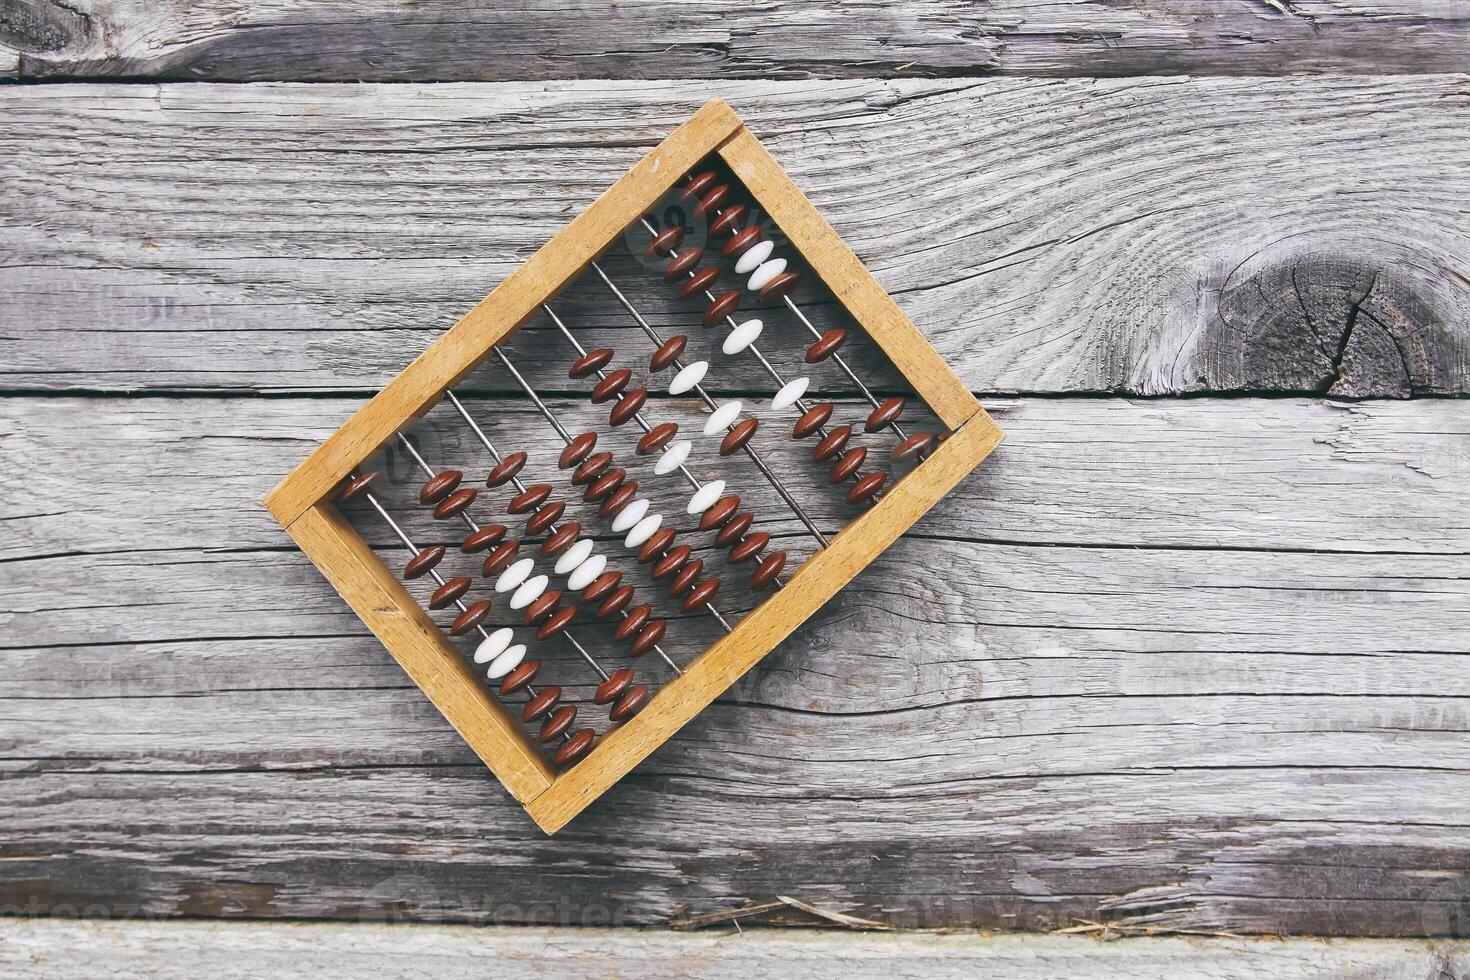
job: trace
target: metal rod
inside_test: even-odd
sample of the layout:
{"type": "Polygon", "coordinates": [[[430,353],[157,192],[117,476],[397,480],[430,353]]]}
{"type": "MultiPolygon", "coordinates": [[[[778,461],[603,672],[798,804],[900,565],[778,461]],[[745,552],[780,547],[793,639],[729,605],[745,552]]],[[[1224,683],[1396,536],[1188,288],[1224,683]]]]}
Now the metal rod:
{"type": "MultiPolygon", "coordinates": [[[[457,397],[452,391],[446,391],[447,397],[487,450],[499,464],[503,458],[496,448],[457,397]]],[[[659,644],[654,644],[653,649],[666,664],[679,676],[684,672],[659,644]]],[[[592,659],[575,639],[564,632],[585,658],[592,659]]],[[[519,491],[524,494],[525,486],[517,476],[512,478],[519,491]]],[[[550,525],[547,530],[554,534],[556,530],[556,525],[550,525]]],[[[625,620],[628,614],[625,609],[619,613],[625,620]]],[[[566,440],[566,433],[558,425],[558,429],[566,440]]]]}
{"type": "MultiPolygon", "coordinates": [[[[817,540],[822,549],[829,545],[826,537],[775,475],[756,451],[747,443],[741,447],[748,457],[817,540]]],[[[607,275],[597,262],[593,261],[590,265],[653,343],[661,347],[664,341],[658,333],[645,319],[607,275]]],[[[713,413],[718,406],[701,384],[695,383],[694,389],[707,408],[713,413]]],[[[677,370],[682,371],[685,365],[676,357],[671,364],[677,370]]]]}

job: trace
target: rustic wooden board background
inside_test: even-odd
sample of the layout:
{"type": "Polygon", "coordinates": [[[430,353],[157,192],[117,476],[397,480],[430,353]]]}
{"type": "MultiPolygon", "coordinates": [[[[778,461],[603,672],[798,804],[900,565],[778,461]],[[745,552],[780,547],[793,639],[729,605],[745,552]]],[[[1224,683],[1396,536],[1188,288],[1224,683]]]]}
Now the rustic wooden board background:
{"type": "MultiPolygon", "coordinates": [[[[1405,936],[1470,934],[1470,516],[1470,78],[1470,17],[1461,4],[1425,2],[747,4],[629,3],[605,5],[50,2],[0,4],[0,70],[22,84],[0,86],[0,447],[0,562],[0,913],[647,925],[781,893],[902,926],[1048,929],[1093,920],[1120,930],[1405,936]],[[729,99],[1010,433],[998,455],[757,672],[555,840],[541,837],[258,506],[259,496],[373,390],[711,93],[729,99]]],[[[499,430],[550,443],[490,373],[470,387],[499,430]]],[[[597,340],[629,342],[611,305],[574,292],[566,301],[597,340]]],[[[538,381],[555,391],[560,353],[535,329],[515,342],[538,381]]],[[[637,302],[670,312],[656,285],[631,274],[637,302]]],[[[717,382],[739,392],[762,381],[730,364],[717,382]]]]}

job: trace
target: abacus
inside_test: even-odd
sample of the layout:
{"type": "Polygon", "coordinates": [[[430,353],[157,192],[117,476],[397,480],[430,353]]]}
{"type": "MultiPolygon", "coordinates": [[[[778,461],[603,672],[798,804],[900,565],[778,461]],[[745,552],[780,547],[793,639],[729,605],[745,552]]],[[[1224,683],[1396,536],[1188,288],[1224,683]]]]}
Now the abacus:
{"type": "Polygon", "coordinates": [[[513,273],[320,445],[264,499],[268,509],[455,729],[545,832],[554,834],[758,663],[982,461],[1003,437],[999,428],[725,102],[707,103],[513,273]],[[811,555],[796,562],[721,479],[700,478],[693,445],[675,422],[658,419],[660,405],[610,346],[589,347],[551,304],[584,275],[607,295],[645,343],[649,381],[703,407],[702,432],[739,473],[768,486],[796,520],[811,555]],[[725,357],[753,357],[771,383],[769,410],[792,421],[790,433],[822,487],[837,487],[848,518],[838,532],[824,531],[790,481],[778,477],[755,435],[762,422],[737,399],[720,402],[704,383],[710,361],[691,356],[692,337],[714,339],[725,357]],[[608,411],[608,434],[638,432],[632,453],[611,453],[595,428],[576,433],[527,378],[506,343],[526,322],[543,316],[566,351],[567,375],[608,411]],[[554,433],[559,454],[541,463],[564,488],[530,477],[531,454],[490,434],[486,417],[453,390],[479,368],[498,371],[554,433]],[[876,395],[842,354],[851,338],[847,325],[820,329],[795,297],[803,276],[800,261],[836,301],[831,308],[862,330],[935,419],[934,432],[906,428],[904,397],[876,395]],[[665,337],[605,266],[631,228],[640,232],[676,303],[690,304],[703,329],[665,337]],[[416,540],[367,461],[391,445],[418,473],[413,505],[465,530],[448,545],[416,540]],[[408,432],[432,411],[443,415],[489,456],[482,487],[458,469],[436,467],[408,432]],[[833,403],[811,397],[815,367],[838,371],[865,399],[857,424],[835,424],[833,403]],[[680,481],[691,494],[682,514],[656,512],[628,467],[637,465],[643,481],[680,481]],[[685,225],[656,226],[650,208],[672,194],[707,231],[710,248],[687,242],[685,225]],[[766,354],[778,313],[803,340],[798,371],[778,365],[766,354]],[[668,652],[678,628],[705,618],[721,637],[690,657],[668,652]],[[558,682],[591,686],[590,703],[607,711],[600,730],[589,723],[558,682]],[[378,554],[348,517],[372,521],[402,549],[378,554]],[[618,660],[650,655],[667,679],[656,688],[618,660]],[[450,556],[474,563],[469,574],[444,574],[450,556]],[[503,522],[483,519],[492,496],[508,516],[503,522]],[[893,472],[872,464],[885,440],[893,472]],[[581,496],[586,522],[567,508],[572,493],[581,496]],[[716,292],[726,269],[743,282],[716,292]],[[441,609],[454,617],[442,630],[429,613],[441,609]],[[762,316],[737,317],[742,303],[761,308],[762,316]],[[748,598],[729,605],[735,577],[748,598]],[[567,677],[551,676],[551,647],[567,677]],[[420,603],[404,583],[433,591],[420,603]],[[614,555],[628,564],[628,574],[608,567],[614,555]],[[791,254],[776,254],[782,236],[791,254]]]}

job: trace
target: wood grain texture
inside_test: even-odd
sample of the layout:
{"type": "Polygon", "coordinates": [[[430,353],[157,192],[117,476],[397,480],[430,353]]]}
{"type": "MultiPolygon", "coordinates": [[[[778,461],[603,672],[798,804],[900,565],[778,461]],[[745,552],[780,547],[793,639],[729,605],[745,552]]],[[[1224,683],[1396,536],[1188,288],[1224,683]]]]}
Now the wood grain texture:
{"type": "MultiPolygon", "coordinates": [[[[1051,928],[1104,920],[1115,929],[1463,935],[1470,917],[1464,622],[1470,614],[1466,420],[1458,402],[1016,400],[995,406],[1010,437],[997,456],[758,669],[551,842],[540,834],[303,558],[283,549],[267,514],[248,505],[276,478],[270,460],[305,448],[352,409],[347,399],[9,399],[4,444],[30,465],[6,474],[7,574],[0,583],[0,809],[5,827],[0,906],[34,913],[95,907],[93,914],[440,919],[481,923],[646,924],[782,893],[901,925],[1051,928]],[[79,457],[116,462],[80,474],[79,457]]],[[[697,620],[677,619],[670,653],[682,658],[708,642],[697,620]]],[[[535,431],[525,417],[507,413],[490,432],[535,431]]],[[[590,685],[573,675],[568,696],[585,700],[590,685]]]]}
{"type": "Polygon", "coordinates": [[[903,3],[691,3],[678,0],[631,0],[613,5],[586,3],[506,3],[495,0],[415,3],[278,0],[196,3],[179,0],[13,0],[0,24],[0,71],[21,79],[103,78],[252,81],[600,79],[1026,75],[1251,75],[1311,72],[1414,73],[1463,70],[1470,53],[1470,29],[1462,6],[1443,0],[999,0],[983,4],[938,0],[903,3]]]}
{"type": "Polygon", "coordinates": [[[98,980],[145,975],[157,978],[304,976],[333,980],[371,975],[387,980],[406,980],[430,973],[448,980],[483,976],[488,963],[505,980],[575,977],[590,980],[623,980],[633,962],[642,977],[724,980],[798,973],[813,980],[945,980],[983,976],[1021,980],[1052,980],[1060,976],[1085,976],[1093,980],[1319,980],[1349,976],[1382,980],[1455,980],[1470,970],[1470,946],[1460,942],[1168,939],[1107,943],[1069,937],[884,935],[802,931],[689,935],[670,932],[417,926],[378,922],[305,924],[0,920],[0,961],[17,980],[84,976],[98,980]]]}
{"type": "MultiPolygon", "coordinates": [[[[1409,78],[731,83],[721,90],[972,391],[1112,393],[1285,392],[1379,397],[1465,393],[1470,367],[1470,237],[1462,210],[1470,191],[1470,88],[1463,76],[1409,78]]],[[[0,386],[13,390],[375,391],[710,94],[701,83],[586,83],[555,85],[21,86],[0,90],[0,168],[9,210],[0,235],[0,386]]],[[[631,322],[589,281],[563,298],[561,312],[595,341],[637,347],[631,322]]],[[[695,322],[648,270],[623,254],[610,268],[660,328],[695,322]]],[[[524,352],[540,383],[565,386],[563,353],[533,320],[524,352]]],[[[714,376],[736,390],[765,384],[749,361],[732,361],[714,376]]],[[[795,350],[792,317],[772,312],[773,348],[795,350]]],[[[822,324],[834,317],[821,294],[802,295],[822,324]]]]}

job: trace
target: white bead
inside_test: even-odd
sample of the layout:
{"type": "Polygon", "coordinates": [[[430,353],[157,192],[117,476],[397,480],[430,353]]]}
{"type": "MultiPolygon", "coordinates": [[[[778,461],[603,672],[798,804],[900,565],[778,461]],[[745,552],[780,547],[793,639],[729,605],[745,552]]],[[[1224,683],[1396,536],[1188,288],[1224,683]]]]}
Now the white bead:
{"type": "Polygon", "coordinates": [[[670,382],[668,388],[669,394],[678,395],[691,391],[704,377],[709,367],[708,361],[696,361],[680,370],[670,382]]]}
{"type": "Polygon", "coordinates": [[[779,412],[789,408],[802,398],[811,382],[808,376],[801,376],[785,384],[771,399],[771,407],[779,412]]]}
{"type": "Polygon", "coordinates": [[[566,575],[587,560],[593,549],[593,540],[589,538],[584,538],[577,541],[559,556],[554,566],[554,572],[559,575],[566,575]]]}
{"type": "Polygon", "coordinates": [[[680,467],[688,457],[692,449],[692,443],[687,440],[681,440],[669,446],[655,464],[654,469],[658,475],[667,475],[680,467]]]}
{"type": "Polygon", "coordinates": [[[607,557],[596,553],[571,573],[567,580],[568,587],[575,591],[580,591],[593,582],[604,570],[607,563],[607,557]]]}
{"type": "Polygon", "coordinates": [[[706,420],[703,431],[706,436],[713,436],[723,433],[738,417],[743,407],[741,400],[733,400],[722,405],[713,412],[706,420]]]}
{"type": "Polygon", "coordinates": [[[737,274],[743,275],[751,272],[767,259],[773,250],[774,242],[767,240],[759,243],[741,255],[737,262],[735,267],[737,274]]]}
{"type": "Polygon", "coordinates": [[[513,636],[511,628],[501,628],[492,632],[477,647],[474,653],[473,658],[476,664],[485,664],[497,657],[509,646],[513,636]]]}
{"type": "Polygon", "coordinates": [[[516,644],[505,651],[491,664],[487,671],[487,679],[498,680],[508,674],[518,666],[524,658],[528,648],[523,644],[516,644]]]}
{"type": "Polygon", "coordinates": [[[661,514],[653,513],[643,518],[629,531],[625,541],[625,547],[632,548],[640,547],[644,543],[661,527],[663,518],[661,514]]]}
{"type": "Polygon", "coordinates": [[[725,480],[716,480],[706,484],[697,492],[693,496],[688,505],[687,512],[691,515],[701,514],[712,506],[722,495],[725,487],[725,480]]]}
{"type": "Polygon", "coordinates": [[[762,264],[752,275],[748,283],[748,290],[757,291],[763,288],[785,270],[788,262],[783,258],[776,258],[762,264]]]}
{"type": "Polygon", "coordinates": [[[629,504],[616,514],[611,523],[612,530],[616,533],[623,533],[629,530],[641,520],[648,510],[650,505],[646,498],[638,498],[629,504]]]}
{"type": "Polygon", "coordinates": [[[726,337],[722,345],[722,350],[725,355],[734,355],[746,349],[759,337],[763,329],[763,323],[759,318],[747,320],[735,327],[726,337]]]}
{"type": "Polygon", "coordinates": [[[544,575],[536,575],[528,580],[518,587],[510,600],[510,607],[515,610],[521,609],[528,605],[545,591],[549,583],[548,577],[544,575]]]}
{"type": "Polygon", "coordinates": [[[494,587],[498,593],[504,593],[516,588],[530,576],[534,566],[534,560],[528,557],[519,560],[504,570],[498,578],[494,587]]]}

